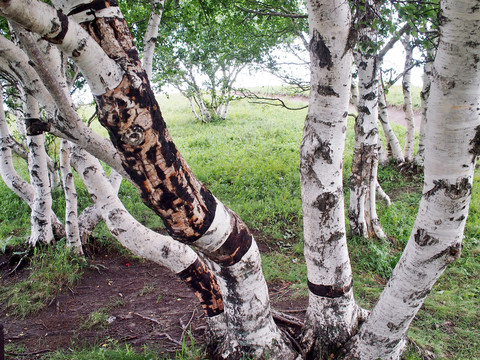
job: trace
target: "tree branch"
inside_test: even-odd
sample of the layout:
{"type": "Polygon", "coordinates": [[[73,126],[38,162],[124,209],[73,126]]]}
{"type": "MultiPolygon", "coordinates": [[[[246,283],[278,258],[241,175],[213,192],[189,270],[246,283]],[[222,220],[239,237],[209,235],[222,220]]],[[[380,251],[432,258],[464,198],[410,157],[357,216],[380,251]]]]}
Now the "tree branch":
{"type": "Polygon", "coordinates": [[[299,14],[294,14],[282,13],[271,11],[260,11],[243,8],[237,5],[235,5],[235,7],[244,12],[262,16],[271,16],[287,18],[298,19],[307,19],[308,17],[307,15],[299,14]]]}

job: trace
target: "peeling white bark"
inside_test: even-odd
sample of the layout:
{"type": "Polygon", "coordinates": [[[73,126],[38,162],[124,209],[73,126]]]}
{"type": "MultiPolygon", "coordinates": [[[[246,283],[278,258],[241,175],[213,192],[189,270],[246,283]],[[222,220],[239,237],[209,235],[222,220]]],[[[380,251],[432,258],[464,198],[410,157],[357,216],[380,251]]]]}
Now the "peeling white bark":
{"type": "MultiPolygon", "coordinates": [[[[94,156],[103,161],[123,175],[121,176],[127,176],[122,166],[117,152],[110,141],[95,133],[83,123],[76,112],[71,108],[69,100],[61,97],[64,93],[57,94],[54,101],[51,95],[44,86],[37,73],[29,64],[30,60],[25,53],[4,37],[0,37],[0,69],[14,76],[23,86],[29,94],[36,98],[47,112],[53,125],[50,131],[52,134],[79,144],[94,156]],[[57,117],[59,109],[61,114],[61,118],[57,117]]],[[[51,84],[50,91],[54,93],[55,84],[51,84]]],[[[30,45],[27,49],[33,49],[30,45]]]]}
{"type": "Polygon", "coordinates": [[[3,180],[8,187],[31,207],[33,202],[34,194],[33,187],[21,177],[18,174],[14,168],[13,164],[11,147],[13,142],[11,136],[6,120],[4,111],[3,98],[0,98],[0,173],[3,180]]]}
{"type": "MultiPolygon", "coordinates": [[[[373,236],[384,238],[385,236],[379,222],[376,210],[376,198],[377,172],[379,159],[378,136],[378,99],[379,77],[379,65],[378,60],[374,55],[358,52],[356,56],[356,63],[358,68],[359,90],[359,98],[358,115],[355,122],[355,142],[350,183],[350,202],[348,214],[351,230],[353,234],[369,238],[373,236]]],[[[363,29],[360,35],[372,41],[377,37],[371,29],[363,29]]]]}
{"type": "MultiPolygon", "coordinates": [[[[11,148],[14,142],[11,137],[5,117],[3,102],[0,98],[0,175],[7,186],[11,190],[32,208],[34,200],[34,191],[33,186],[22,178],[16,171],[13,165],[11,148]]],[[[51,221],[55,235],[59,238],[64,236],[63,224],[59,220],[55,214],[51,211],[51,221]]]]}
{"type": "Polygon", "coordinates": [[[227,318],[227,337],[230,343],[220,344],[223,349],[222,357],[227,359],[235,355],[248,355],[257,358],[263,358],[268,354],[269,359],[295,359],[294,352],[286,344],[286,340],[272,318],[268,290],[262,271],[260,254],[257,246],[254,241],[247,253],[242,257],[241,261],[231,266],[225,267],[212,262],[210,263],[217,276],[225,304],[225,310],[227,318]],[[243,349],[248,349],[249,353],[242,353],[243,349]]]}
{"type": "Polygon", "coordinates": [[[430,93],[431,81],[433,58],[433,50],[427,50],[427,57],[426,62],[424,65],[424,70],[422,78],[423,80],[423,85],[422,90],[420,94],[421,104],[421,115],[422,113],[420,128],[418,150],[415,159],[415,163],[420,166],[423,166],[424,161],[425,141],[425,135],[427,124],[427,117],[428,101],[430,93]]]}
{"type": "Polygon", "coordinates": [[[405,334],[412,320],[422,305],[425,298],[447,266],[460,256],[464,227],[468,213],[475,162],[480,154],[480,119],[478,111],[480,107],[480,71],[478,65],[480,48],[477,44],[480,26],[479,1],[460,1],[446,0],[442,2],[440,41],[434,64],[432,84],[427,116],[424,189],[419,211],[408,244],[385,289],[367,321],[361,328],[350,358],[362,359],[399,359],[405,343],[405,334]]]}

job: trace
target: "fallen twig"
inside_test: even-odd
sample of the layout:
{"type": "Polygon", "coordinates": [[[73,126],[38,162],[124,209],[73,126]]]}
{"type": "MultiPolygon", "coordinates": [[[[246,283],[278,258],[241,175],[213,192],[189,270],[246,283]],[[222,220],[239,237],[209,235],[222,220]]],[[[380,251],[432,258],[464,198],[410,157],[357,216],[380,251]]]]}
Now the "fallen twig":
{"type": "Polygon", "coordinates": [[[158,320],[152,317],[151,317],[137,313],[133,313],[136,315],[142,318],[153,322],[157,324],[162,325],[162,323],[158,320]]]}
{"type": "Polygon", "coordinates": [[[272,310],[272,315],[274,319],[278,321],[292,326],[299,327],[301,327],[300,328],[304,326],[304,324],[301,320],[294,317],[290,315],[285,314],[278,311],[272,310]]]}
{"type": "Polygon", "coordinates": [[[33,352],[23,353],[19,353],[5,352],[6,355],[18,357],[24,357],[41,354],[44,353],[53,351],[50,349],[42,349],[44,350],[40,350],[33,352]]]}

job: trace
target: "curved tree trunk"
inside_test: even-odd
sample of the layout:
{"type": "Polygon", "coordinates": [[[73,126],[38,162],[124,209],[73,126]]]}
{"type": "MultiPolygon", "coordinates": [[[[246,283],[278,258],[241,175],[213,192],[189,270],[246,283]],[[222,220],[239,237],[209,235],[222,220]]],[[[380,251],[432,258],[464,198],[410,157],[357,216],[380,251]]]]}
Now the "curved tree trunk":
{"type": "Polygon", "coordinates": [[[405,50],[405,69],[403,77],[402,86],[404,101],[403,109],[405,113],[406,129],[406,134],[404,150],[403,152],[405,161],[409,163],[412,163],[414,159],[415,130],[415,127],[411,91],[411,70],[410,70],[413,54],[413,48],[410,43],[410,35],[405,35],[401,41],[405,50]]]}
{"type": "MultiPolygon", "coordinates": [[[[94,132],[83,123],[78,115],[70,105],[70,100],[66,98],[64,93],[60,88],[56,80],[46,68],[44,63],[38,65],[33,63],[25,53],[4,37],[0,37],[0,69],[11,75],[19,81],[27,92],[37,99],[49,116],[50,131],[52,134],[79,144],[86,149],[93,155],[121,173],[123,177],[127,175],[121,164],[120,159],[112,143],[94,132]],[[36,67],[36,72],[32,65],[36,67]]],[[[37,47],[33,41],[28,42],[29,36],[20,38],[26,44],[25,49],[32,52],[31,56],[35,62],[43,61],[39,51],[35,51],[37,47]]]]}
{"type": "Polygon", "coordinates": [[[424,169],[425,173],[424,188],[419,210],[408,244],[385,289],[367,321],[361,328],[350,358],[366,360],[371,359],[398,359],[405,344],[405,334],[412,320],[422,305],[425,298],[447,266],[461,255],[462,239],[470,201],[475,164],[480,154],[480,120],[478,112],[480,105],[480,71],[478,64],[480,49],[477,45],[480,26],[480,15],[477,2],[445,0],[442,5],[441,37],[433,68],[433,77],[429,102],[424,169]]]}
{"type": "Polygon", "coordinates": [[[311,88],[308,112],[305,124],[300,154],[300,165],[303,207],[305,255],[308,272],[309,304],[307,312],[303,343],[306,351],[315,359],[327,358],[352,336],[358,324],[358,308],[354,299],[352,285],[353,278],[348,254],[345,225],[342,169],[350,92],[352,53],[347,40],[351,23],[350,7],[343,1],[324,2],[307,1],[310,28],[311,88]]]}
{"type": "MultiPolygon", "coordinates": [[[[96,227],[102,219],[101,209],[94,203],[94,204],[84,209],[78,218],[80,239],[82,244],[86,244],[87,241],[96,227]]],[[[112,169],[110,175],[109,180],[114,192],[117,196],[123,178],[116,170],[112,169]]]]}

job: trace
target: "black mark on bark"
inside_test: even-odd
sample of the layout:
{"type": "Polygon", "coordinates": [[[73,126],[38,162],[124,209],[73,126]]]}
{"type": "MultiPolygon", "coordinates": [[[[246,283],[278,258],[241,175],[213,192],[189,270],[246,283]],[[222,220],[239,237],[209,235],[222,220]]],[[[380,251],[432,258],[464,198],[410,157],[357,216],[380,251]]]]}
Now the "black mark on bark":
{"type": "Polygon", "coordinates": [[[314,30],[313,36],[310,42],[310,50],[314,55],[321,69],[326,67],[329,71],[333,65],[332,58],[330,51],[326,45],[322,37],[318,31],[314,30]]]}
{"type": "Polygon", "coordinates": [[[474,156],[473,162],[474,161],[475,161],[477,156],[480,156],[480,126],[477,126],[475,129],[475,135],[470,144],[472,147],[470,151],[474,156]]]}
{"type": "Polygon", "coordinates": [[[337,198],[334,193],[326,193],[319,195],[313,204],[313,206],[323,212],[328,211],[326,210],[330,209],[335,206],[337,202],[337,198]]]}
{"type": "Polygon", "coordinates": [[[439,240],[428,235],[427,231],[423,229],[418,229],[414,236],[415,242],[420,246],[431,246],[439,243],[439,240]]]}
{"type": "Polygon", "coordinates": [[[336,92],[334,90],[331,86],[325,86],[319,85],[317,89],[318,94],[324,96],[334,96],[338,98],[341,96],[336,92]]]}
{"type": "Polygon", "coordinates": [[[208,316],[211,317],[223,313],[224,307],[221,292],[215,276],[198,258],[195,262],[186,269],[177,274],[195,293],[195,294],[200,301],[203,309],[208,316]]]}
{"type": "Polygon", "coordinates": [[[45,132],[50,130],[51,124],[47,122],[43,122],[41,119],[37,118],[25,118],[26,132],[28,136],[34,136],[43,134],[45,132]]]}
{"type": "Polygon", "coordinates": [[[443,190],[446,196],[453,200],[457,200],[470,194],[472,189],[472,186],[468,178],[461,178],[463,179],[457,180],[456,184],[451,184],[447,181],[442,179],[434,181],[434,187],[425,193],[424,195],[427,199],[435,195],[440,191],[443,190]]]}
{"type": "Polygon", "coordinates": [[[353,281],[349,284],[343,287],[338,287],[327,285],[320,285],[314,284],[308,281],[308,287],[311,292],[316,295],[322,297],[332,298],[336,298],[341,297],[347,294],[351,289],[353,285],[353,281]]]}
{"type": "MultiPolygon", "coordinates": [[[[56,36],[52,38],[49,38],[49,41],[55,44],[61,44],[63,41],[68,30],[68,17],[61,11],[57,11],[58,20],[60,21],[60,25],[54,24],[55,27],[60,27],[60,30],[56,36]]],[[[55,28],[51,30],[53,32],[58,30],[55,28]]]]}
{"type": "Polygon", "coordinates": [[[238,215],[230,211],[232,231],[223,245],[211,255],[213,257],[214,261],[223,266],[230,266],[239,262],[252,245],[253,237],[248,229],[238,215]]]}

